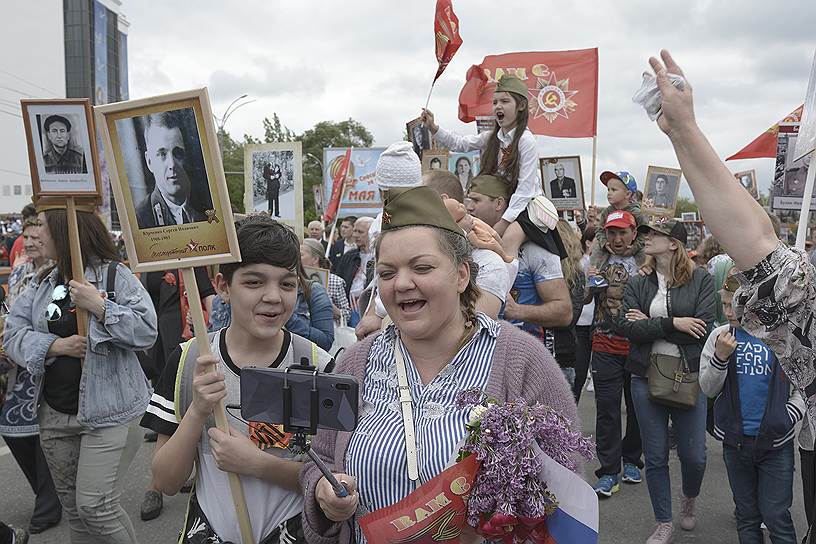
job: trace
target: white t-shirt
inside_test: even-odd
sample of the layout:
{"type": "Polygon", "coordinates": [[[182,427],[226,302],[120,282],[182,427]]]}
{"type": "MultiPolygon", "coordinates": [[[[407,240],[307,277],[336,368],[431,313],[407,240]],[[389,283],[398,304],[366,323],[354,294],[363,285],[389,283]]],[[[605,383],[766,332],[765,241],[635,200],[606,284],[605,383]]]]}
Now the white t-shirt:
{"type": "MultiPolygon", "coordinates": [[[[210,440],[206,428],[202,428],[197,450],[197,470],[196,493],[199,504],[214,530],[223,541],[241,542],[241,536],[231,495],[227,473],[218,468],[211,451],[210,440]]],[[[259,542],[283,522],[301,512],[303,508],[303,497],[301,493],[283,488],[266,480],[241,475],[241,481],[250,517],[255,542],[259,542]]],[[[176,350],[170,357],[156,387],[141,425],[170,437],[178,427],[174,410],[175,382],[179,361],[180,350],[176,350]]],[[[252,439],[256,446],[271,454],[288,460],[299,461],[301,457],[296,457],[277,440],[280,435],[273,429],[267,430],[268,426],[242,420],[240,410],[226,409],[229,425],[252,439]]],[[[224,374],[227,390],[226,405],[240,405],[240,370],[232,361],[226,349],[225,328],[214,335],[211,346],[213,353],[219,360],[218,371],[224,374]]],[[[278,358],[269,367],[285,368],[292,365],[294,357],[290,333],[285,331],[284,343],[278,358]]],[[[331,356],[317,347],[318,360],[317,365],[322,371],[331,360],[331,356]]],[[[196,364],[188,359],[185,364],[196,364]]],[[[275,427],[282,433],[282,427],[275,427]]]]}
{"type": "Polygon", "coordinates": [[[476,248],[472,250],[472,257],[479,267],[479,271],[476,279],[476,283],[480,289],[494,295],[500,299],[503,304],[506,300],[506,296],[510,289],[507,267],[501,257],[491,250],[476,248]]]}
{"type": "MultiPolygon", "coordinates": [[[[656,272],[658,280],[658,291],[651,303],[649,310],[649,317],[654,318],[668,318],[667,297],[668,293],[666,279],[663,274],[656,272]]],[[[663,339],[656,339],[652,345],[652,353],[656,353],[676,357],[680,357],[681,353],[678,346],[663,339]]]]}
{"type": "MultiPolygon", "coordinates": [[[[577,322],[577,326],[591,326],[593,322],[595,309],[595,303],[594,298],[591,301],[583,306],[580,316],[577,322]]],[[[581,259],[580,264],[582,271],[586,272],[588,267],[590,258],[589,255],[584,255],[581,259]]]]}

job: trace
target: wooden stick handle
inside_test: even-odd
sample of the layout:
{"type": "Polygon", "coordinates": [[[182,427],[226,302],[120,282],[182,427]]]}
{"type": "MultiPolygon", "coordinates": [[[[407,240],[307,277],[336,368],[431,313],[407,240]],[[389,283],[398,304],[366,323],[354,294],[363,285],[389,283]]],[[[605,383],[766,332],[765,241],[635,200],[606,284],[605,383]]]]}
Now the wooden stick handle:
{"type": "Polygon", "coordinates": [[[795,246],[799,249],[805,250],[805,243],[807,236],[807,232],[809,224],[811,201],[814,190],[814,185],[816,181],[816,165],[808,169],[802,204],[800,212],[800,216],[797,231],[797,236],[795,246]]]}
{"type": "Polygon", "coordinates": [[[591,189],[591,205],[594,206],[595,202],[596,172],[597,136],[596,134],[593,138],[592,158],[591,189]]]}
{"type": "MultiPolygon", "coordinates": [[[[74,280],[80,282],[84,281],[84,265],[82,258],[75,199],[72,197],[67,197],[67,224],[72,267],[71,273],[74,280]]],[[[77,329],[80,336],[88,336],[88,315],[86,311],[76,307],[77,329]]],[[[84,362],[81,358],[80,362],[81,366],[84,362]]]]}
{"type": "MultiPolygon", "coordinates": [[[[189,267],[181,269],[184,285],[188,295],[189,310],[192,319],[195,336],[200,355],[212,355],[210,345],[194,269],[189,267]]],[[[234,502],[243,544],[252,544],[254,540],[250,519],[239,475],[228,471],[228,476],[232,498],[234,502]]],[[[229,429],[224,402],[222,399],[213,411],[217,429],[229,434],[229,429]]]]}

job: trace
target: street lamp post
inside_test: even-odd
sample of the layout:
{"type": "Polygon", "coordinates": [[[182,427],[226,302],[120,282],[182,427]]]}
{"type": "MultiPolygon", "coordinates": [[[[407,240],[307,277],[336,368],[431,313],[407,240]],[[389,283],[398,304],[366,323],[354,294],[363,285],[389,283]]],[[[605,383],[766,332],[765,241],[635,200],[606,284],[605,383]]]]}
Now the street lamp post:
{"type": "Polygon", "coordinates": [[[248,94],[243,94],[232,101],[228,106],[220,118],[213,114],[213,116],[217,124],[219,133],[219,143],[221,148],[222,156],[224,149],[223,140],[224,128],[229,117],[240,108],[251,103],[256,101],[254,98],[238,104],[236,103],[248,97],[248,94]]]}

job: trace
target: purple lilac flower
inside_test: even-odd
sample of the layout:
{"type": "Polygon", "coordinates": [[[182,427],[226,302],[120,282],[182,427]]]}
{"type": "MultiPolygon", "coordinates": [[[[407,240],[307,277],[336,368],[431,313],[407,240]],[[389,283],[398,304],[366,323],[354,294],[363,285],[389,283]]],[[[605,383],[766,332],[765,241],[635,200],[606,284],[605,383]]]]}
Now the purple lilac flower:
{"type": "Polygon", "coordinates": [[[481,403],[483,398],[482,389],[475,387],[459,392],[456,398],[456,409],[462,409],[469,406],[473,406],[481,403]]]}

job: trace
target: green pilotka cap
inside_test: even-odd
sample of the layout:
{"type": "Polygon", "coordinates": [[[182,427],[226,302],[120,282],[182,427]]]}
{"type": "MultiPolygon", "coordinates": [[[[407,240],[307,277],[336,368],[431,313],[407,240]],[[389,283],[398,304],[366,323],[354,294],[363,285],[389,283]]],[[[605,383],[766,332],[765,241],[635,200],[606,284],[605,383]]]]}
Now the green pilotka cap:
{"type": "Polygon", "coordinates": [[[486,174],[480,174],[472,179],[469,191],[494,198],[501,197],[507,199],[510,197],[510,188],[508,184],[504,179],[494,175],[486,174]]]}
{"type": "Polygon", "coordinates": [[[382,222],[382,232],[408,226],[429,226],[444,229],[464,237],[464,232],[455,222],[448,211],[438,193],[432,188],[425,186],[404,189],[391,189],[385,201],[382,222]]]}
{"type": "Polygon", "coordinates": [[[495,92],[512,92],[522,96],[522,97],[527,98],[528,94],[528,87],[522,80],[515,76],[507,75],[503,75],[499,80],[496,87],[495,92]]]}

